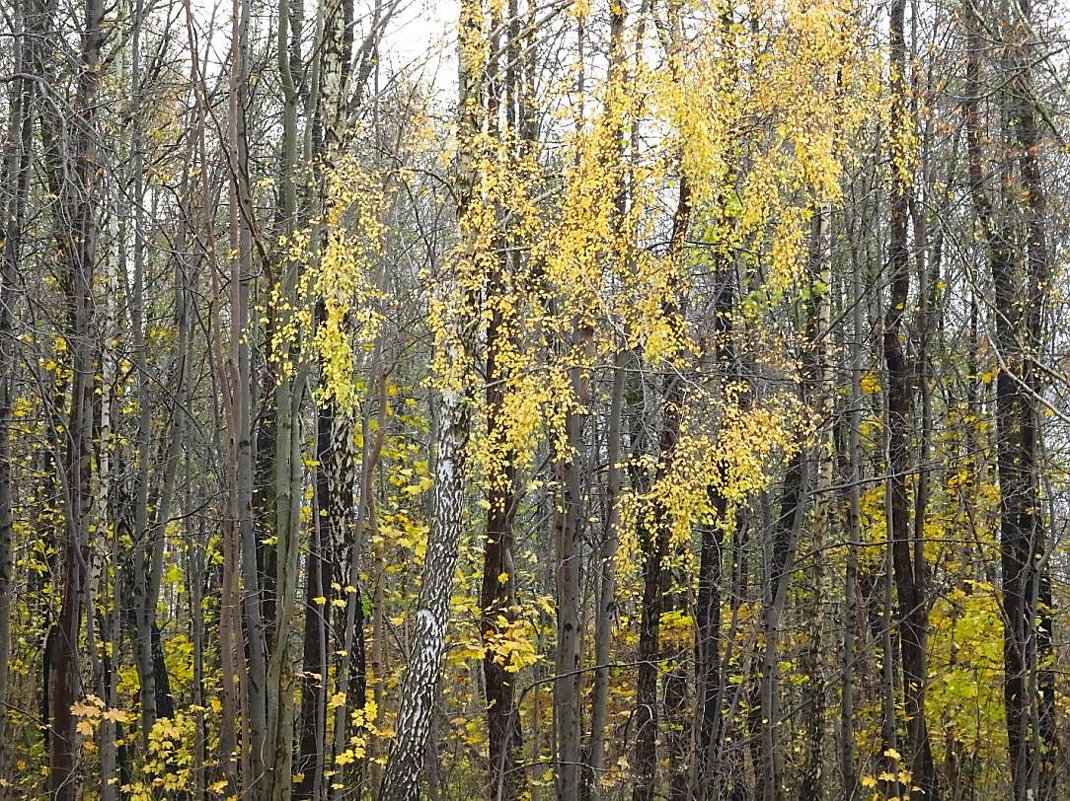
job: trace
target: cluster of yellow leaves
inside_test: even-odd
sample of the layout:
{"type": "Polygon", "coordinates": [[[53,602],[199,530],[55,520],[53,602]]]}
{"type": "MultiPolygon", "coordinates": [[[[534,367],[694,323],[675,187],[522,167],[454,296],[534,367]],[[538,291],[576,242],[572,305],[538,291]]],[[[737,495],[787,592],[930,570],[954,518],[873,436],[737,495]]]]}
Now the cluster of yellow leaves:
{"type": "Polygon", "coordinates": [[[193,785],[194,779],[195,744],[197,735],[195,713],[205,710],[192,706],[176,712],[173,718],[161,718],[156,721],[147,738],[147,751],[141,769],[142,778],[122,787],[132,801],[151,801],[159,797],[160,793],[180,792],[193,785]]]}
{"type": "Polygon", "coordinates": [[[512,607],[510,615],[498,614],[494,621],[494,630],[485,636],[483,640],[485,651],[491,654],[495,662],[502,665],[507,672],[515,673],[538,662],[540,657],[533,644],[536,634],[534,625],[522,612],[521,607],[512,607]]]}
{"type": "Polygon", "coordinates": [[[382,176],[364,169],[352,155],[340,155],[325,174],[326,194],[323,217],[282,243],[289,261],[306,266],[298,282],[296,300],[287,299],[285,286],[275,286],[271,303],[275,321],[272,357],[285,373],[294,370],[296,358],[312,358],[320,364],[321,375],[319,390],[322,396],[333,400],[342,410],[351,410],[360,400],[361,383],[354,379],[363,354],[370,349],[381,323],[380,296],[375,276],[383,255],[385,195],[382,176]]]}
{"type": "Polygon", "coordinates": [[[904,767],[905,763],[900,752],[893,748],[888,748],[883,752],[883,756],[895,764],[895,770],[885,770],[876,775],[866,775],[861,778],[860,782],[863,788],[874,789],[881,783],[890,783],[892,787],[900,787],[904,793],[903,797],[897,794],[891,796],[875,792],[871,797],[872,801],[907,801],[912,795],[914,789],[911,784],[912,778],[911,772],[904,767]]]}
{"type": "Polygon", "coordinates": [[[843,166],[854,158],[857,136],[872,118],[881,90],[879,55],[865,42],[866,29],[852,0],[794,0],[748,6],[748,21],[725,20],[720,4],[700,4],[695,11],[701,33],[672,53],[677,68],[652,71],[657,110],[670,124],[682,154],[682,166],[694,189],[698,208],[706,207],[712,227],[711,237],[725,255],[737,248],[770,249],[768,283],[776,296],[801,279],[806,227],[815,208],[841,201],[843,166]]]}
{"type": "MultiPolygon", "coordinates": [[[[366,757],[370,738],[374,736],[381,736],[385,734],[375,725],[378,714],[378,708],[374,699],[368,699],[363,708],[354,709],[351,714],[354,733],[351,737],[347,748],[335,756],[335,765],[341,767],[366,757]]],[[[341,692],[329,698],[328,709],[335,709],[345,704],[345,696],[341,692]]]]}
{"type": "Polygon", "coordinates": [[[71,706],[71,714],[78,719],[76,729],[79,734],[88,737],[93,737],[99,725],[105,722],[118,723],[127,722],[129,715],[124,710],[113,708],[107,708],[106,703],[96,695],[88,695],[84,701],[78,702],[71,706]]]}

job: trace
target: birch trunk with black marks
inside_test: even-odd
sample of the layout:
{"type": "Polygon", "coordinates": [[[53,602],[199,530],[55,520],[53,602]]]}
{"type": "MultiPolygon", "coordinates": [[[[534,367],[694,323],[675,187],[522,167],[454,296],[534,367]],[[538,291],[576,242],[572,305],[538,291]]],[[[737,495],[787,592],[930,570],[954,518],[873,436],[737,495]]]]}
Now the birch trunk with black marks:
{"type": "Polygon", "coordinates": [[[439,398],[431,520],[416,613],[413,620],[410,651],[402,683],[395,738],[390,747],[379,797],[380,801],[416,801],[432,723],[449,614],[449,607],[462,530],[466,489],[466,451],[469,432],[469,415],[465,376],[473,351],[473,336],[476,317],[474,305],[479,277],[472,275],[474,256],[468,217],[478,178],[474,150],[476,137],[483,128],[485,65],[479,60],[486,22],[479,0],[462,0],[459,15],[458,67],[459,71],[459,141],[457,171],[457,213],[463,242],[455,257],[455,274],[445,292],[452,303],[437,345],[445,349],[445,364],[463,374],[444,376],[439,398]]]}

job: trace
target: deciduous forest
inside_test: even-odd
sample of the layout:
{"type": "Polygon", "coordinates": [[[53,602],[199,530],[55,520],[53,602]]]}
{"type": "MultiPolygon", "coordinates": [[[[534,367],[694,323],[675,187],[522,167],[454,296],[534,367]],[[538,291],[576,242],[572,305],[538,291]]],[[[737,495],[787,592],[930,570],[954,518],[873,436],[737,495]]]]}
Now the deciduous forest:
{"type": "Polygon", "coordinates": [[[111,801],[470,801],[1056,801],[1070,798],[1070,21],[1060,0],[5,0],[0,22],[0,798],[111,801]]]}

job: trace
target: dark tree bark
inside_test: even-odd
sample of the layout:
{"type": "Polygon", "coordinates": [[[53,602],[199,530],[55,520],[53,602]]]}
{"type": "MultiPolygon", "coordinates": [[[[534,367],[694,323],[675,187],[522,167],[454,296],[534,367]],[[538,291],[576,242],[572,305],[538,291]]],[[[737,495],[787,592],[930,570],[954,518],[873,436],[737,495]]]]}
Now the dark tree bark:
{"type": "Polygon", "coordinates": [[[52,169],[59,196],[56,235],[65,270],[62,284],[66,302],[66,334],[72,358],[69,410],[65,424],[61,481],[63,492],[64,524],[58,549],[62,555],[61,607],[49,648],[49,698],[51,727],[48,789],[55,801],[72,801],[78,796],[80,780],[77,770],[79,747],[71,706],[81,697],[79,636],[84,612],[88,571],[86,546],[93,502],[91,487],[93,471],[94,389],[97,360],[94,321],[93,277],[95,272],[97,237],[96,208],[102,171],[97,159],[97,95],[99,90],[104,10],[103,0],[86,0],[81,31],[81,66],[75,105],[70,120],[56,120],[51,124],[55,132],[69,125],[71,151],[54,151],[52,169]]]}
{"type": "MultiPolygon", "coordinates": [[[[520,255],[507,250],[508,238],[499,235],[496,249],[499,253],[487,279],[486,298],[488,317],[485,339],[485,400],[487,420],[487,437],[499,460],[488,477],[487,532],[480,597],[481,616],[480,629],[485,648],[500,630],[499,620],[510,626],[516,620],[515,573],[513,565],[513,526],[518,503],[515,455],[504,443],[507,433],[503,407],[510,375],[502,360],[516,343],[512,327],[515,315],[508,270],[519,271],[520,255]]],[[[483,673],[486,691],[488,746],[488,784],[492,801],[517,801],[526,786],[521,762],[522,731],[515,696],[515,673],[508,670],[502,655],[488,647],[483,658],[483,673]]],[[[490,19],[491,32],[487,71],[487,117],[491,135],[501,141],[502,83],[502,61],[506,61],[504,91],[505,134],[512,136],[518,111],[515,63],[519,53],[517,9],[515,0],[508,6],[509,20],[502,19],[502,8],[492,8],[490,19]],[[506,33],[505,45],[501,45],[501,33],[506,33]]]]}
{"type": "MultiPolygon", "coordinates": [[[[935,768],[925,717],[925,692],[928,681],[926,644],[928,623],[928,601],[925,590],[926,568],[923,553],[912,535],[907,484],[912,462],[911,432],[913,399],[913,372],[902,342],[901,326],[909,300],[910,284],[908,233],[910,190],[904,175],[908,155],[894,142],[891,151],[893,169],[889,250],[890,296],[884,322],[883,349],[888,378],[888,407],[887,411],[890,533],[898,615],[905,710],[909,722],[910,746],[909,762],[914,790],[911,796],[930,801],[939,797],[935,768]]],[[[909,113],[906,101],[906,81],[907,59],[904,32],[905,0],[892,3],[890,28],[894,125],[908,126],[909,113]]]]}
{"type": "Polygon", "coordinates": [[[1051,668],[1052,630],[1051,588],[1046,561],[1044,523],[1041,509],[1038,399],[1042,380],[1037,360],[1043,340],[1043,316],[1047,298],[1048,262],[1045,195],[1039,160],[1040,140],[1032,81],[1031,2],[1018,2],[1019,17],[1007,25],[1011,33],[1009,75],[998,97],[1004,121],[1007,151],[999,167],[1002,202],[997,206],[986,190],[980,113],[982,48],[981,11],[972,3],[967,16],[967,99],[963,104],[967,141],[969,183],[976,219],[985,243],[994,296],[992,309],[1000,367],[996,382],[996,425],[997,471],[1000,487],[1000,541],[1004,622],[1004,696],[1014,799],[1055,798],[1054,675],[1051,668]],[[1016,246],[1024,238],[1024,254],[1016,246]]]}
{"type": "MultiPolygon", "coordinates": [[[[32,151],[32,117],[33,83],[26,76],[12,81],[9,87],[7,129],[3,156],[2,233],[3,242],[0,266],[0,742],[4,742],[6,733],[11,644],[11,610],[14,592],[12,555],[15,493],[11,446],[11,426],[14,397],[14,383],[18,344],[15,336],[17,291],[32,151]]],[[[29,24],[21,6],[16,6],[12,60],[15,73],[28,73],[27,36],[29,24]]],[[[6,775],[6,760],[0,757],[0,775],[6,775]]]]}
{"type": "MultiPolygon", "coordinates": [[[[504,462],[499,475],[492,477],[488,493],[487,532],[480,600],[482,610],[481,633],[485,644],[498,633],[499,618],[510,624],[515,618],[515,580],[512,555],[513,523],[517,507],[516,470],[512,463],[512,454],[507,451],[500,455],[504,462]]],[[[515,675],[507,670],[500,655],[489,648],[482,659],[487,701],[488,751],[491,798],[495,801],[517,801],[523,788],[523,775],[519,767],[522,738],[514,687],[515,675]]],[[[503,308],[497,304],[491,311],[486,337],[486,396],[488,436],[494,441],[502,436],[502,405],[504,401],[506,377],[499,365],[499,350],[507,336],[503,308]]],[[[500,273],[491,277],[488,293],[493,299],[502,293],[502,277],[500,273]]]]}
{"type": "MultiPolygon", "coordinates": [[[[658,723],[657,685],[658,665],[663,656],[660,643],[660,619],[672,599],[668,595],[663,562],[668,554],[671,524],[669,511],[661,500],[655,497],[643,504],[639,511],[637,533],[642,555],[642,575],[643,587],[639,637],[635,714],[633,718],[636,734],[633,769],[635,776],[632,792],[633,801],[653,801],[656,792],[658,723]]],[[[660,388],[661,417],[656,442],[657,465],[653,476],[645,476],[636,471],[633,482],[645,494],[666,478],[679,440],[684,401],[683,380],[668,363],[660,388]]],[[[677,269],[682,267],[692,210],[692,197],[690,184],[686,176],[681,176],[667,257],[677,269]]],[[[662,312],[678,334],[681,323],[677,298],[671,295],[662,302],[662,312]]],[[[676,673],[675,679],[670,676],[666,705],[679,714],[682,673],[676,673]]],[[[672,786],[673,799],[686,794],[689,777],[681,765],[675,765],[672,786]]],[[[633,452],[640,455],[650,448],[649,437],[641,428],[633,452]]]]}

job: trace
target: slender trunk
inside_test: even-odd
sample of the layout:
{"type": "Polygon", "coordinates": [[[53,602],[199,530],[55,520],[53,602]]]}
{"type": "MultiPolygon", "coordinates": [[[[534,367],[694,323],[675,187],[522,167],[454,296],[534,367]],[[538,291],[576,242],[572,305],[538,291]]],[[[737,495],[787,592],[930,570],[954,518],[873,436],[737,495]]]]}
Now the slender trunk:
{"type": "MultiPolygon", "coordinates": [[[[900,333],[910,292],[908,233],[910,188],[903,174],[911,157],[897,142],[892,145],[893,176],[892,185],[889,252],[890,296],[883,329],[883,352],[888,378],[888,453],[890,534],[898,613],[905,714],[908,721],[910,751],[908,761],[913,781],[911,796],[928,801],[939,797],[935,768],[925,717],[925,693],[927,682],[926,634],[928,625],[928,604],[924,587],[925,565],[920,545],[915,545],[911,527],[907,485],[912,461],[911,431],[913,398],[912,373],[900,333]]],[[[891,6],[890,28],[894,125],[905,127],[912,124],[906,100],[906,76],[907,62],[904,32],[905,0],[895,0],[891,6]]]]}
{"type": "MultiPolygon", "coordinates": [[[[1012,596],[1018,592],[1013,577],[1021,574],[1021,615],[1007,615],[1012,630],[1017,627],[1015,654],[1025,653],[1026,685],[1033,697],[1028,700],[1033,718],[1032,759],[1035,763],[1028,788],[1036,799],[1056,799],[1059,758],[1056,723],[1052,588],[1040,494],[1041,457],[1040,422],[1036,399],[1043,392],[1043,379],[1037,361],[1044,345],[1044,316],[1050,280],[1046,198],[1039,152],[1041,141],[1032,76],[1033,56],[1032,0],[1018,0],[1021,16],[1015,27],[1014,78],[1007,90],[1012,109],[1008,126],[1016,135],[1016,155],[1024,193],[1025,269],[1021,284],[1024,329],[1016,332],[1020,354],[1003,354],[1011,370],[1020,362],[1021,375],[1013,378],[1017,399],[1021,446],[1006,484],[1007,467],[1001,447],[998,464],[1001,487],[1001,551],[1003,555],[1003,577],[1012,577],[1012,596]]],[[[997,380],[997,415],[1002,418],[1001,400],[1004,384],[1012,379],[1003,370],[997,380]]],[[[997,421],[998,436],[1002,439],[1007,433],[997,421]]],[[[1013,665],[1004,664],[1009,677],[1013,665]]]]}
{"type": "Polygon", "coordinates": [[[595,667],[592,692],[591,732],[589,745],[591,778],[590,789],[590,801],[598,801],[601,791],[601,779],[606,765],[605,740],[608,719],[611,647],[613,615],[616,603],[616,579],[614,565],[618,543],[619,508],[622,480],[622,431],[621,427],[624,399],[626,354],[620,350],[615,357],[614,362],[607,435],[606,522],[598,557],[598,569],[601,573],[595,619],[595,667]]]}
{"type": "Polygon", "coordinates": [[[259,544],[254,518],[254,481],[251,348],[249,343],[250,299],[253,282],[252,249],[250,222],[253,212],[246,180],[248,164],[245,112],[248,90],[248,40],[251,22],[251,10],[248,0],[233,0],[231,73],[228,98],[231,226],[230,317],[229,377],[233,408],[230,423],[231,459],[233,463],[233,513],[239,541],[239,560],[243,589],[242,611],[247,669],[242,676],[243,717],[242,787],[259,798],[269,783],[264,780],[269,768],[267,702],[267,638],[262,609],[262,584],[258,556],[259,544]]]}
{"type": "MultiPolygon", "coordinates": [[[[274,441],[269,453],[258,453],[258,472],[263,472],[270,458],[273,469],[274,559],[265,559],[264,572],[270,579],[264,602],[267,651],[265,755],[265,775],[260,797],[267,801],[282,801],[289,797],[292,771],[294,700],[290,634],[293,625],[299,565],[298,542],[303,478],[299,413],[303,397],[308,366],[302,362],[290,372],[274,377],[274,441]]],[[[303,6],[299,0],[278,0],[276,55],[283,100],[283,127],[280,153],[278,227],[283,242],[288,242],[296,224],[297,205],[295,167],[299,149],[297,120],[298,102],[294,57],[300,50],[291,43],[290,23],[300,21],[303,6]]],[[[295,304],[299,264],[289,258],[283,248],[276,289],[281,307],[273,309],[277,325],[285,330],[295,304]]],[[[300,343],[287,343],[277,347],[300,348],[300,343]]],[[[295,23],[295,36],[301,33],[295,23]]]]}
{"type": "Polygon", "coordinates": [[[482,6],[475,0],[462,0],[458,25],[459,111],[459,140],[457,164],[457,209],[462,235],[462,248],[456,259],[456,275],[449,293],[448,318],[436,341],[453,373],[441,378],[431,522],[406,672],[402,682],[395,738],[391,744],[380,792],[380,801],[416,801],[419,794],[419,781],[431,728],[444,649],[450,599],[461,536],[466,488],[466,453],[469,430],[465,370],[473,354],[472,325],[477,313],[474,288],[482,284],[474,260],[474,244],[469,215],[478,176],[474,149],[476,137],[482,129],[484,66],[478,59],[485,22],[482,6]]]}
{"type": "Polygon", "coordinates": [[[854,738],[855,694],[857,641],[859,569],[859,547],[862,538],[861,495],[862,466],[860,433],[863,409],[861,378],[863,368],[864,310],[862,299],[862,266],[853,258],[850,283],[850,302],[852,307],[851,382],[851,403],[848,422],[847,441],[848,479],[846,521],[847,550],[844,577],[844,606],[841,667],[840,758],[844,801],[853,801],[858,788],[858,773],[854,738]]]}
{"type": "MultiPolygon", "coordinates": [[[[827,645],[826,641],[823,596],[825,580],[824,553],[830,542],[831,490],[833,483],[833,438],[830,424],[818,429],[813,451],[816,474],[814,478],[814,508],[810,529],[812,533],[808,544],[812,557],[810,596],[804,621],[809,630],[809,641],[804,655],[809,692],[805,703],[806,759],[800,781],[800,796],[803,801],[821,799],[823,779],[826,691],[825,670],[827,645]]],[[[804,354],[805,380],[809,382],[808,399],[822,421],[836,420],[835,395],[830,389],[833,385],[829,362],[828,338],[830,333],[832,270],[831,255],[831,207],[822,202],[816,209],[812,221],[809,274],[812,300],[807,323],[808,346],[804,354]]]]}
{"type": "MultiPolygon", "coordinates": [[[[17,352],[15,305],[17,299],[16,284],[18,277],[26,203],[29,186],[32,128],[31,108],[33,89],[32,82],[25,78],[16,78],[9,88],[8,123],[4,153],[3,243],[0,266],[0,742],[5,742],[11,650],[11,610],[13,598],[13,506],[15,498],[11,445],[11,424],[14,399],[14,382],[17,352]]],[[[17,4],[12,29],[15,34],[12,58],[15,73],[28,73],[26,50],[24,13],[21,4],[17,4]]],[[[0,757],[0,775],[6,775],[6,759],[0,757]]]]}
{"type": "Polygon", "coordinates": [[[56,801],[74,801],[81,783],[77,771],[79,748],[71,706],[81,696],[79,640],[88,574],[85,551],[92,508],[94,378],[96,371],[93,284],[97,246],[96,211],[101,174],[96,155],[96,110],[103,32],[104,6],[102,0],[86,0],[81,38],[81,66],[74,117],[70,121],[74,151],[57,168],[62,218],[56,222],[58,239],[67,272],[63,282],[67,297],[67,338],[72,355],[72,373],[62,469],[65,523],[60,550],[62,557],[62,599],[50,663],[49,690],[51,729],[48,789],[56,801]]]}
{"type": "Polygon", "coordinates": [[[417,611],[413,622],[412,645],[401,689],[401,701],[396,727],[397,735],[391,746],[380,795],[381,801],[415,801],[431,725],[444,647],[453,577],[459,547],[465,490],[465,451],[468,432],[468,416],[463,395],[453,389],[443,391],[439,415],[432,525],[427,548],[417,611]]]}
{"type": "Polygon", "coordinates": [[[642,586],[641,613],[637,659],[638,663],[635,708],[633,723],[636,735],[633,765],[634,775],[632,793],[632,801],[653,801],[655,796],[657,760],[656,749],[658,721],[657,714],[657,677],[660,652],[659,641],[662,593],[662,565],[667,544],[667,532],[664,526],[651,522],[653,512],[642,509],[637,535],[642,553],[642,586]]]}
{"type": "MultiPolygon", "coordinates": [[[[652,801],[656,793],[658,724],[657,705],[657,684],[658,664],[663,656],[660,643],[660,618],[673,599],[667,596],[663,564],[668,552],[671,524],[668,510],[660,498],[655,497],[644,504],[637,521],[637,532],[643,560],[643,589],[639,641],[635,716],[636,739],[634,764],[635,778],[632,793],[633,801],[652,801]]],[[[647,483],[646,494],[666,479],[680,434],[684,403],[683,380],[670,365],[666,365],[668,375],[663,379],[661,390],[662,417],[656,445],[657,463],[653,481],[637,472],[634,483],[638,488],[647,483]]],[[[685,240],[691,219],[692,201],[690,183],[685,175],[681,175],[668,256],[673,276],[683,267],[685,240]]],[[[681,674],[675,670],[666,704],[682,725],[681,674]]],[[[670,294],[662,303],[662,312],[677,330],[681,323],[676,297],[670,294]]],[[[673,798],[687,791],[688,777],[683,765],[674,766],[673,798]]],[[[670,750],[681,751],[681,743],[669,735],[670,750]]],[[[673,753],[672,760],[682,759],[681,754],[673,753]]]]}
{"type": "MultiPolygon", "coordinates": [[[[560,493],[554,524],[558,626],[557,648],[555,666],[557,676],[554,686],[554,719],[557,747],[558,801],[578,801],[580,790],[582,699],[580,608],[580,556],[579,552],[580,488],[579,473],[585,415],[570,410],[566,416],[565,426],[570,453],[556,461],[555,477],[560,493]]],[[[570,367],[570,382],[578,408],[585,408],[586,382],[582,367],[570,367]]],[[[575,329],[572,340],[578,344],[587,339],[587,334],[575,329]]]]}
{"type": "Polygon", "coordinates": [[[1030,3],[1018,4],[1026,25],[1015,24],[1014,73],[1001,92],[1009,151],[1001,165],[1002,219],[985,188],[979,110],[981,91],[981,18],[972,4],[967,15],[967,100],[963,103],[967,140],[969,183],[976,218],[985,242],[994,295],[996,346],[1001,365],[996,384],[996,436],[1004,622],[1004,696],[1014,800],[1054,797],[1054,686],[1050,663],[1051,641],[1050,581],[1047,575],[1042,514],[1039,506],[1038,417],[1034,399],[1041,383],[1035,360],[1042,342],[1042,317],[1046,294],[1048,263],[1045,224],[1045,199],[1038,158],[1039,137],[1031,88],[1030,3]],[[1020,202],[1024,207],[1025,248],[1024,263],[1015,252],[1016,226],[1012,215],[1020,202]],[[1021,172],[1020,186],[1012,175],[1015,159],[1021,172]]]}
{"type": "MultiPolygon", "coordinates": [[[[364,637],[365,615],[360,576],[362,546],[376,531],[376,514],[372,477],[380,459],[385,428],[386,400],[386,376],[382,361],[382,343],[378,342],[373,351],[370,366],[370,392],[366,404],[370,408],[373,396],[378,407],[378,418],[374,421],[366,411],[361,422],[362,451],[360,455],[359,488],[354,525],[329,530],[335,538],[330,548],[337,553],[333,576],[338,583],[347,582],[346,606],[340,620],[343,631],[341,649],[344,653],[335,668],[339,678],[338,689],[346,697],[346,705],[336,708],[335,714],[332,753],[339,754],[346,749],[348,727],[347,710],[363,711],[367,704],[367,679],[366,646],[364,637]]],[[[347,420],[335,418],[333,492],[336,508],[333,518],[339,521],[342,503],[352,506],[352,433],[347,420]]],[[[358,784],[363,780],[364,763],[358,761],[351,777],[352,782],[358,784]]],[[[367,730],[362,723],[353,735],[366,738],[367,730]]],[[[335,785],[341,782],[333,782],[328,798],[336,799],[335,785]]],[[[376,607],[381,612],[382,600],[377,599],[376,607]]],[[[345,775],[340,768],[339,776],[345,775]]]]}
{"type": "MultiPolygon", "coordinates": [[[[487,533],[480,600],[482,612],[481,633],[486,647],[499,632],[499,620],[509,626],[515,619],[515,580],[512,552],[513,535],[512,528],[518,501],[513,453],[499,446],[502,462],[488,489],[487,533]]],[[[519,714],[514,695],[514,673],[508,670],[501,654],[488,646],[483,661],[487,706],[489,784],[493,801],[516,801],[523,789],[523,776],[518,767],[522,743],[519,714]]],[[[486,334],[486,386],[485,395],[488,435],[491,442],[500,442],[504,432],[502,416],[507,376],[500,364],[501,351],[508,338],[506,314],[499,299],[503,290],[501,264],[487,285],[489,301],[493,304],[486,334]]]]}
{"type": "Polygon", "coordinates": [[[782,797],[783,785],[783,758],[779,738],[780,722],[778,676],[779,672],[778,644],[780,624],[787,601],[788,584],[800,535],[808,493],[808,458],[806,450],[800,449],[793,458],[784,481],[778,516],[773,526],[772,539],[770,546],[763,619],[765,645],[762,654],[760,696],[762,747],[760,751],[762,762],[759,776],[762,801],[774,801],[782,797]]]}
{"type": "MultiPolygon", "coordinates": [[[[497,459],[488,476],[487,534],[480,594],[481,617],[480,628],[485,651],[482,664],[487,706],[488,758],[488,784],[492,801],[517,801],[525,788],[524,773],[519,766],[522,735],[515,697],[514,673],[508,669],[502,653],[491,646],[495,637],[507,633],[516,618],[515,578],[513,566],[513,524],[519,499],[516,484],[515,454],[505,444],[507,422],[502,411],[509,379],[508,355],[516,341],[512,333],[513,302],[508,293],[510,266],[515,272],[520,266],[520,254],[507,251],[508,239],[496,235],[494,248],[499,254],[488,276],[486,294],[488,318],[485,339],[485,400],[488,438],[497,459]]],[[[512,15],[507,24],[502,18],[503,7],[492,5],[489,22],[491,31],[487,70],[487,117],[490,135],[502,143],[506,141],[501,135],[502,86],[500,60],[506,59],[505,106],[506,134],[513,134],[516,105],[515,68],[516,1],[507,8],[512,15]],[[502,32],[508,34],[504,49],[500,41],[502,32]]]]}
{"type": "MultiPolygon", "coordinates": [[[[710,486],[707,492],[712,519],[701,527],[700,558],[696,610],[696,646],[697,732],[693,771],[697,796],[701,799],[716,799],[719,795],[721,736],[723,729],[723,678],[721,667],[721,591],[725,534],[732,530],[734,520],[730,520],[728,499],[717,488],[710,486]]],[[[714,339],[713,348],[715,363],[723,373],[725,385],[736,377],[737,362],[733,341],[731,314],[735,296],[731,265],[724,264],[721,270],[721,283],[714,301],[714,339]]]]}
{"type": "MultiPolygon", "coordinates": [[[[137,368],[137,396],[138,411],[136,440],[137,464],[133,515],[135,551],[132,555],[133,581],[134,648],[140,685],[139,696],[143,737],[147,737],[157,718],[157,680],[153,655],[153,632],[160,585],[164,539],[150,522],[150,476],[153,466],[152,441],[152,408],[149,390],[149,360],[147,352],[144,291],[145,287],[145,252],[143,215],[144,193],[142,138],[135,122],[130,139],[130,192],[133,198],[132,225],[133,230],[132,265],[123,264],[122,277],[131,276],[128,293],[135,364],[137,368]]],[[[139,101],[141,75],[140,22],[142,18],[141,2],[136,2],[132,11],[134,22],[131,38],[130,73],[131,103],[135,108],[139,101]]],[[[119,247],[125,252],[125,241],[119,247]]]]}

